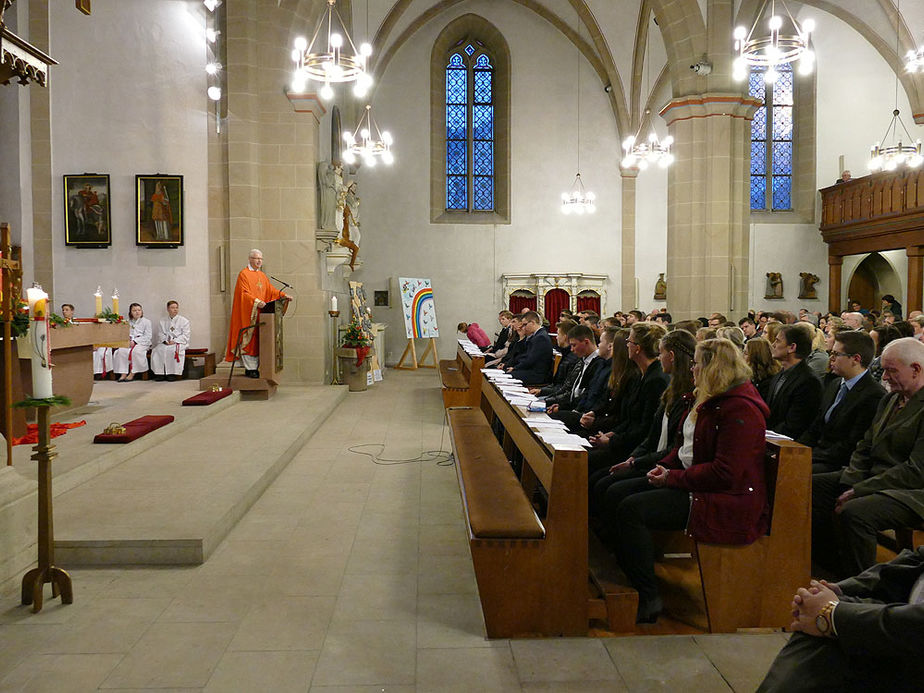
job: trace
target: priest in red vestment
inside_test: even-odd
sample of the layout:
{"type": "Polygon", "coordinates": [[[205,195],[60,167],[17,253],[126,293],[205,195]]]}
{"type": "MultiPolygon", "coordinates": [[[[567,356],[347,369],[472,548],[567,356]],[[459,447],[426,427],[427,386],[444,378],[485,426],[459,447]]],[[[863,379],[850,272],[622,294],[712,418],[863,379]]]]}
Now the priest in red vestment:
{"type": "MultiPolygon", "coordinates": [[[[229,334],[225,360],[233,362],[238,336],[241,329],[254,323],[260,309],[273,300],[289,298],[286,294],[272,286],[267,275],[262,272],[263,254],[259,249],[252,249],[249,254],[248,266],[241,270],[238,276],[234,292],[229,334]]],[[[259,356],[257,330],[250,330],[244,333],[241,343],[241,356],[247,377],[259,378],[259,356]]]]}

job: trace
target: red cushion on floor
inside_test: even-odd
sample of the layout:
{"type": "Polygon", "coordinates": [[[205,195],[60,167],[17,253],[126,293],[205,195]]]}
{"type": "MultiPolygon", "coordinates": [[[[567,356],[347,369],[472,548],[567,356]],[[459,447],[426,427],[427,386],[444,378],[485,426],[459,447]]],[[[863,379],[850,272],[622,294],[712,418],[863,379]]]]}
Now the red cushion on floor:
{"type": "Polygon", "coordinates": [[[131,442],[145,435],[150,432],[170,423],[174,421],[174,417],[170,415],[152,415],[150,416],[144,416],[129,422],[122,424],[127,431],[123,434],[107,434],[103,433],[97,434],[94,438],[94,443],[126,443],[131,442]]]}
{"type": "Polygon", "coordinates": [[[206,406],[232,394],[233,390],[229,388],[224,388],[220,391],[213,391],[209,390],[201,392],[182,401],[182,406],[206,406]]]}
{"type": "Polygon", "coordinates": [[[188,355],[203,355],[208,353],[208,347],[204,348],[187,348],[185,352],[188,355]]]}

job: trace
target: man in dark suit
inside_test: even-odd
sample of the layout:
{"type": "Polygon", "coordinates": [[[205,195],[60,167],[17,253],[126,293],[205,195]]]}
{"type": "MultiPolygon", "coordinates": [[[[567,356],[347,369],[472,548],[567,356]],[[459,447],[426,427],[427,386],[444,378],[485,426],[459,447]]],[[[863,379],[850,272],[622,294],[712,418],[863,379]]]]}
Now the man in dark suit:
{"type": "Polygon", "coordinates": [[[863,437],[871,424],[880,400],[885,394],[884,388],[871,376],[868,367],[875,353],[874,341],[868,334],[860,331],[847,331],[837,334],[831,354],[831,373],[838,377],[831,378],[824,390],[820,410],[811,426],[798,438],[798,442],[812,448],[812,472],[817,473],[839,470],[845,467],[856,445],[863,437]]]}
{"type": "Polygon", "coordinates": [[[857,446],[845,470],[812,475],[812,505],[813,559],[823,561],[826,550],[839,545],[843,576],[859,573],[875,563],[878,532],[884,529],[914,527],[924,521],[924,345],[910,336],[891,341],[882,352],[883,381],[888,384],[891,393],[881,400],[872,424],[857,446]]]}
{"type": "Polygon", "coordinates": [[[510,373],[513,377],[522,381],[524,385],[536,385],[550,382],[553,363],[553,353],[551,339],[547,331],[542,325],[542,320],[536,311],[529,311],[522,315],[523,334],[526,338],[525,351],[521,359],[517,361],[510,373]]]}
{"type": "Polygon", "coordinates": [[[770,415],[767,422],[767,429],[795,439],[803,434],[812,422],[820,406],[822,391],[821,382],[804,361],[811,354],[813,335],[807,324],[803,323],[783,326],[771,346],[772,357],[782,365],[782,370],[771,379],[768,389],[767,403],[770,409],[770,415]]]}
{"type": "Polygon", "coordinates": [[[554,402],[547,410],[551,417],[564,421],[571,430],[580,430],[580,418],[605,392],[610,369],[615,328],[606,328],[600,338],[599,346],[595,345],[593,329],[586,325],[578,325],[569,332],[569,341],[573,352],[581,356],[581,370],[574,382],[569,398],[565,401],[554,402]]]}
{"type": "Polygon", "coordinates": [[[856,576],[834,584],[813,581],[808,587],[799,589],[792,602],[794,620],[790,627],[795,632],[776,658],[758,691],[762,693],[789,693],[793,691],[884,691],[897,692],[921,690],[921,644],[924,640],[924,546],[913,552],[905,551],[889,563],[878,564],[856,576]]]}

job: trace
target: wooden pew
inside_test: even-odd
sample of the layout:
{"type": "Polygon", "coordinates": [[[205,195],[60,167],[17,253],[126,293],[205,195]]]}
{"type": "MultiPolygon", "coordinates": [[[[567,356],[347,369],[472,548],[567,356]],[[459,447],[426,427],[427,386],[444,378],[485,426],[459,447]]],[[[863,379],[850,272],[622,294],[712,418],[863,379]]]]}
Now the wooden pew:
{"type": "MultiPolygon", "coordinates": [[[[691,553],[706,612],[706,628],[711,632],[733,632],[741,628],[783,628],[791,623],[790,601],[797,588],[808,584],[811,572],[810,521],[811,495],[811,449],[793,442],[767,439],[766,468],[771,520],[769,533],[748,546],[725,546],[694,542],[681,532],[665,532],[667,551],[691,553]]],[[[505,430],[503,445],[506,460],[517,449],[524,459],[522,483],[528,495],[540,483],[549,496],[545,539],[531,542],[548,544],[540,565],[521,566],[523,580],[537,574],[537,579],[563,581],[560,571],[575,571],[569,584],[574,589],[579,581],[583,586],[584,600],[575,599],[574,611],[579,600],[585,604],[584,618],[604,620],[613,632],[633,632],[638,597],[634,590],[588,568],[587,491],[586,452],[554,451],[528,428],[519,409],[512,407],[486,378],[482,384],[482,410],[488,423],[497,418],[505,430]],[[561,535],[572,543],[568,557],[550,548],[561,535]],[[588,594],[587,578],[598,589],[588,594]]],[[[508,582],[511,561],[527,561],[523,542],[507,542],[521,550],[507,549],[503,567],[484,562],[485,542],[472,536],[471,546],[486,622],[502,597],[528,607],[519,592],[523,591],[508,582]]],[[[505,629],[503,637],[511,637],[516,631],[505,629]]],[[[539,599],[533,608],[545,609],[539,599]]]]}
{"type": "Polygon", "coordinates": [[[459,344],[457,351],[457,358],[452,360],[440,360],[439,365],[442,384],[442,392],[444,407],[463,406],[478,406],[481,398],[481,387],[482,377],[481,370],[484,366],[485,360],[483,356],[471,357],[459,344]]]}

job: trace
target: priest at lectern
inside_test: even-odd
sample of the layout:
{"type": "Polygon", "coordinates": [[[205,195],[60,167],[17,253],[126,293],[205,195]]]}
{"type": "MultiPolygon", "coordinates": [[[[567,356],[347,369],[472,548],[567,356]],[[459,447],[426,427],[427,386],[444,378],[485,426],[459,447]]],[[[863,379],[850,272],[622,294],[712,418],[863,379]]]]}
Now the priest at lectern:
{"type": "Polygon", "coordinates": [[[249,254],[249,264],[239,272],[234,292],[229,334],[225,360],[231,362],[235,361],[235,351],[240,340],[240,357],[243,363],[246,376],[254,378],[259,378],[259,340],[257,336],[257,328],[241,332],[242,329],[254,324],[260,311],[268,302],[280,299],[290,299],[286,294],[272,286],[267,275],[262,272],[263,254],[259,249],[252,249],[249,254]]]}

